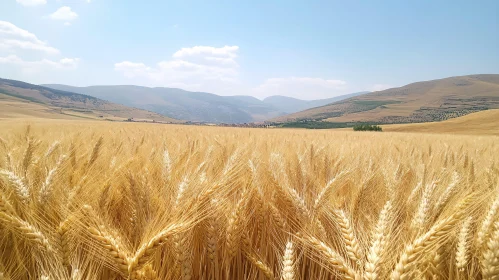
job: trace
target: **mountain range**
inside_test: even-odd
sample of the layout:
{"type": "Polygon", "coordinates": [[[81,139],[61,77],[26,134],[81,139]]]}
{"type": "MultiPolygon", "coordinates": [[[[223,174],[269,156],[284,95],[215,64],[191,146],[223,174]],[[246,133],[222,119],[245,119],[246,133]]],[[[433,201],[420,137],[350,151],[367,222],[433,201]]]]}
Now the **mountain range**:
{"type": "Polygon", "coordinates": [[[311,108],[328,104],[368,92],[361,92],[325,99],[308,101],[282,96],[273,96],[260,100],[251,96],[220,96],[215,94],[203,92],[193,92],[180,89],[160,87],[154,88],[127,85],[78,87],[56,84],[46,84],[45,87],[88,95],[119,104],[143,109],[155,112],[174,119],[196,122],[221,123],[241,123],[260,122],[280,116],[297,112],[311,108]]]}
{"type": "Polygon", "coordinates": [[[133,119],[140,121],[175,122],[180,122],[174,119],[163,116],[157,113],[113,103],[108,101],[87,95],[44,87],[14,80],[0,79],[0,118],[13,118],[34,117],[64,119],[83,119],[122,120],[133,119]]]}
{"type": "Polygon", "coordinates": [[[222,96],[201,92],[193,92],[171,88],[152,88],[136,86],[102,86],[76,87],[52,84],[40,86],[13,80],[0,79],[0,118],[14,115],[83,118],[118,120],[134,119],[164,122],[245,123],[266,121],[277,123],[286,123],[307,122],[307,124],[329,122],[342,125],[356,123],[375,123],[382,124],[405,123],[422,123],[446,120],[485,110],[499,108],[499,74],[482,74],[454,77],[413,83],[405,86],[374,92],[360,92],[328,99],[306,101],[283,96],[272,96],[262,100],[249,96],[222,96]]]}
{"type": "Polygon", "coordinates": [[[442,79],[418,82],[401,87],[374,92],[346,99],[326,105],[279,117],[272,120],[276,122],[283,122],[324,121],[338,123],[344,123],[367,122],[384,124],[399,123],[418,123],[440,121],[462,116],[479,111],[499,108],[499,74],[482,74],[446,78],[442,79]]]}

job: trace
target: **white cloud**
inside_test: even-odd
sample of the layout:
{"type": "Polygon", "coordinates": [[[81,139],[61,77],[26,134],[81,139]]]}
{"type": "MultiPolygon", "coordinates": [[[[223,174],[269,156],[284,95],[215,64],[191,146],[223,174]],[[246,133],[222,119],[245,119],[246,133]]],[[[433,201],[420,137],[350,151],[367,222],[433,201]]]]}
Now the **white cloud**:
{"type": "Polygon", "coordinates": [[[208,46],[196,46],[191,48],[183,48],[173,54],[173,58],[178,59],[186,60],[202,64],[211,65],[217,65],[226,67],[237,67],[236,59],[239,48],[238,46],[226,46],[219,48],[208,46]]]}
{"type": "Polygon", "coordinates": [[[65,70],[70,69],[76,69],[81,59],[75,58],[64,58],[57,61],[50,60],[46,59],[31,61],[26,61],[15,55],[10,55],[5,57],[0,57],[0,64],[4,64],[19,67],[26,72],[38,72],[48,69],[46,68],[53,69],[61,69],[65,70]]]}
{"type": "Polygon", "coordinates": [[[346,82],[342,80],[326,79],[306,77],[289,77],[287,78],[272,78],[268,79],[262,84],[253,90],[253,95],[260,97],[266,97],[274,95],[282,95],[306,100],[328,98],[344,94],[350,92],[346,82]]]}
{"type": "Polygon", "coordinates": [[[46,4],[46,0],[16,0],[17,3],[19,3],[24,6],[35,6],[42,5],[46,4]]]}
{"type": "Polygon", "coordinates": [[[38,74],[49,73],[56,70],[65,70],[77,68],[80,61],[78,58],[57,58],[61,51],[40,40],[36,35],[28,31],[18,27],[11,23],[4,21],[0,21],[0,69],[7,73],[19,70],[23,73],[34,73],[38,74]],[[56,58],[47,59],[45,55],[50,55],[56,58]]]}
{"type": "Polygon", "coordinates": [[[393,88],[394,86],[386,84],[376,84],[372,86],[371,87],[369,90],[374,92],[375,91],[381,91],[386,89],[393,88]]]}
{"type": "Polygon", "coordinates": [[[25,50],[33,50],[43,52],[49,54],[58,54],[59,50],[50,46],[46,43],[38,39],[37,36],[25,30],[20,28],[9,22],[4,21],[0,21],[0,50],[13,51],[20,49],[25,50]]]}
{"type": "Polygon", "coordinates": [[[174,53],[171,60],[158,62],[154,67],[148,66],[143,63],[125,61],[114,64],[114,69],[128,78],[140,79],[151,85],[164,86],[174,86],[183,85],[184,89],[215,91],[221,87],[220,83],[233,83],[237,81],[238,71],[238,65],[236,61],[239,46],[227,46],[219,48],[207,46],[197,46],[190,48],[183,48],[174,53]]]}
{"type": "Polygon", "coordinates": [[[67,6],[63,6],[53,13],[49,15],[49,19],[50,18],[54,20],[59,20],[70,21],[75,19],[78,18],[78,14],[71,9],[71,8],[67,6]]]}

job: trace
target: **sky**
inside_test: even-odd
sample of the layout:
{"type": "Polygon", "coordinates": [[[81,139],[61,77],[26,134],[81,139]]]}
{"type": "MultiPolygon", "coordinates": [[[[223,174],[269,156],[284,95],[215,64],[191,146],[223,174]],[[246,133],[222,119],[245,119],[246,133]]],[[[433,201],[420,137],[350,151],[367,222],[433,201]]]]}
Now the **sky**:
{"type": "Polygon", "coordinates": [[[471,74],[499,73],[499,0],[465,1],[460,0],[378,1],[306,1],[252,0],[248,1],[164,0],[0,0],[0,77],[19,80],[35,84],[54,83],[78,86],[125,84],[158,87],[172,87],[225,95],[249,95],[261,98],[273,95],[284,95],[307,100],[332,97],[353,92],[382,90],[419,81],[471,74]]]}

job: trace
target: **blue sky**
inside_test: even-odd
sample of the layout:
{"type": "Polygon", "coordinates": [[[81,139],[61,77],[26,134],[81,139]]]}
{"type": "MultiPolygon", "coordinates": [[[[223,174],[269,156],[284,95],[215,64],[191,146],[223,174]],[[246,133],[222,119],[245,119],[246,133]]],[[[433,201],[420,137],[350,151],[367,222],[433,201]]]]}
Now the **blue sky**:
{"type": "Polygon", "coordinates": [[[16,79],[32,83],[59,83],[80,86],[118,84],[175,87],[224,95],[252,95],[260,98],[277,94],[306,99],[325,98],[363,90],[377,90],[409,83],[458,75],[485,73],[499,73],[499,1],[297,1],[257,0],[247,1],[165,0],[159,1],[97,0],[0,0],[0,77],[16,79]]]}

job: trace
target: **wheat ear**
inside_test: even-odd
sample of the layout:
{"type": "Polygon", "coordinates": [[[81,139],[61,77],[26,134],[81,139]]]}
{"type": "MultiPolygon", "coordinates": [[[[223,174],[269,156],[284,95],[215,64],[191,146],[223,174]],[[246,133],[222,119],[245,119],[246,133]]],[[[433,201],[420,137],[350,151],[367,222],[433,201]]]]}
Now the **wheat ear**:
{"type": "Polygon", "coordinates": [[[481,224],[480,228],[477,233],[477,245],[479,249],[483,247],[486,240],[488,236],[495,217],[499,208],[499,195],[493,202],[489,208],[485,217],[481,224]]]}
{"type": "Polygon", "coordinates": [[[274,222],[276,222],[277,227],[281,229],[285,229],[287,225],[286,221],[277,208],[272,204],[270,204],[269,210],[270,210],[272,218],[273,218],[274,222]]]}
{"type": "Polygon", "coordinates": [[[39,192],[39,202],[43,204],[44,203],[46,202],[51,193],[52,181],[55,174],[66,157],[67,156],[63,155],[58,159],[58,161],[54,167],[48,173],[44,182],[43,182],[39,192]]]}
{"type": "Polygon", "coordinates": [[[468,262],[468,257],[470,242],[470,228],[472,221],[472,217],[468,217],[463,224],[459,232],[458,239],[456,254],[456,268],[461,272],[463,272],[468,262]]]}
{"type": "Polygon", "coordinates": [[[421,228],[424,228],[428,219],[428,213],[431,205],[430,202],[432,193],[436,186],[436,182],[432,182],[432,183],[426,186],[423,192],[422,198],[418,208],[414,217],[411,224],[411,227],[415,233],[422,231],[421,230],[421,228]]]}
{"type": "Polygon", "coordinates": [[[32,162],[33,158],[33,153],[35,149],[35,142],[32,138],[28,139],[28,147],[27,147],[23,156],[22,165],[22,170],[24,173],[25,176],[26,174],[28,169],[32,162]]]}
{"type": "Polygon", "coordinates": [[[207,230],[207,249],[208,257],[212,263],[215,261],[216,254],[217,248],[217,244],[218,240],[217,236],[217,225],[216,220],[213,216],[208,219],[207,230]]]}
{"type": "Polygon", "coordinates": [[[365,271],[364,278],[367,280],[373,280],[378,279],[379,268],[379,264],[381,260],[382,255],[386,249],[387,241],[389,238],[387,235],[387,229],[390,218],[390,214],[392,207],[391,201],[387,201],[384,206],[380,213],[377,224],[372,234],[372,241],[365,265],[365,271]]]}
{"type": "Polygon", "coordinates": [[[152,268],[152,265],[148,264],[144,266],[144,268],[139,271],[137,271],[131,275],[130,274],[130,279],[133,280],[158,280],[157,272],[152,268]]]}
{"type": "Polygon", "coordinates": [[[442,275],[444,260],[442,256],[443,252],[442,248],[440,247],[432,253],[429,254],[430,257],[426,259],[427,268],[424,272],[425,276],[426,274],[426,279],[440,279],[442,275]]]}
{"type": "Polygon", "coordinates": [[[434,209],[434,213],[436,214],[440,213],[441,210],[449,200],[456,190],[456,185],[457,187],[460,178],[457,172],[456,172],[454,173],[453,174],[452,179],[451,181],[435,205],[434,209]]]}
{"type": "Polygon", "coordinates": [[[417,238],[411,243],[407,245],[399,260],[391,274],[391,280],[410,279],[411,270],[416,264],[417,258],[421,253],[425,251],[426,247],[449,233],[458,222],[463,213],[463,209],[469,204],[469,197],[467,197],[457,208],[454,214],[438,222],[425,233],[417,238]]]}
{"type": "Polygon", "coordinates": [[[342,172],[336,176],[329,181],[328,181],[326,185],[317,196],[314,202],[313,210],[316,211],[320,208],[329,197],[329,196],[332,192],[334,189],[333,187],[338,178],[339,178],[347,172],[342,172]]]}
{"type": "Polygon", "coordinates": [[[8,180],[13,186],[14,190],[17,195],[22,201],[26,203],[29,199],[30,195],[30,191],[28,187],[24,182],[22,178],[16,175],[13,171],[3,170],[0,170],[0,175],[2,175],[6,176],[8,180]]]}
{"type": "Polygon", "coordinates": [[[88,230],[92,237],[98,241],[100,245],[104,247],[113,260],[114,263],[118,268],[121,273],[126,276],[129,274],[128,269],[129,265],[128,260],[128,256],[126,252],[123,247],[119,243],[117,239],[110,234],[105,230],[104,226],[99,226],[98,228],[94,227],[89,227],[88,230]]]}
{"type": "Polygon", "coordinates": [[[350,221],[343,210],[333,210],[333,214],[340,228],[341,234],[345,243],[346,251],[347,249],[347,254],[350,259],[356,263],[360,263],[362,256],[359,243],[355,235],[352,225],[350,221]]]}
{"type": "Polygon", "coordinates": [[[133,257],[129,259],[129,265],[128,269],[130,273],[131,273],[139,269],[146,264],[149,259],[156,251],[156,250],[175,234],[178,234],[182,224],[174,224],[164,229],[151,238],[147,243],[145,243],[138,249],[133,257]]]}
{"type": "Polygon", "coordinates": [[[292,241],[288,241],[286,245],[286,246],[283,258],[283,266],[282,271],[281,280],[294,280],[295,278],[294,268],[295,264],[295,256],[294,249],[292,241]]]}
{"type": "Polygon", "coordinates": [[[52,144],[47,150],[44,156],[44,158],[48,158],[60,145],[60,141],[56,141],[52,143],[52,144]]]}
{"type": "Polygon", "coordinates": [[[228,222],[228,225],[226,233],[226,245],[229,259],[233,258],[239,248],[238,246],[240,241],[243,234],[243,227],[242,220],[243,210],[246,204],[247,199],[246,196],[247,190],[244,190],[239,201],[237,202],[235,207],[232,212],[228,222]]]}
{"type": "Polygon", "coordinates": [[[4,226],[10,229],[16,233],[21,237],[26,240],[34,243],[45,249],[47,251],[52,252],[53,248],[48,240],[43,233],[27,222],[23,220],[15,214],[14,209],[3,194],[0,197],[0,219],[4,224],[4,226]]]}
{"type": "Polygon", "coordinates": [[[484,280],[499,279],[499,223],[495,223],[494,227],[494,231],[489,239],[487,243],[487,248],[483,251],[482,268],[482,276],[484,280]]]}
{"type": "Polygon", "coordinates": [[[103,137],[101,136],[98,140],[94,146],[91,154],[89,159],[87,163],[87,168],[91,166],[97,159],[99,155],[99,152],[103,143],[103,137]]]}
{"type": "Polygon", "coordinates": [[[324,243],[314,237],[305,237],[305,241],[309,243],[312,247],[320,253],[331,266],[344,274],[344,278],[353,280],[355,279],[359,279],[359,274],[348,264],[346,260],[342,257],[335,251],[324,243]]]}
{"type": "Polygon", "coordinates": [[[274,276],[274,274],[271,268],[260,259],[259,257],[252,253],[248,252],[246,252],[246,258],[254,265],[269,279],[275,279],[274,276]]]}
{"type": "Polygon", "coordinates": [[[192,275],[192,265],[190,259],[190,248],[188,242],[188,234],[181,233],[179,234],[175,234],[173,238],[176,252],[176,256],[177,260],[180,265],[180,269],[181,275],[183,280],[187,280],[191,279],[192,275]]]}
{"type": "Polygon", "coordinates": [[[64,266],[69,267],[70,265],[69,261],[70,257],[71,250],[70,249],[69,231],[70,229],[71,223],[75,217],[74,215],[70,215],[69,217],[60,223],[56,230],[59,244],[59,251],[60,251],[63,263],[64,266]]]}

